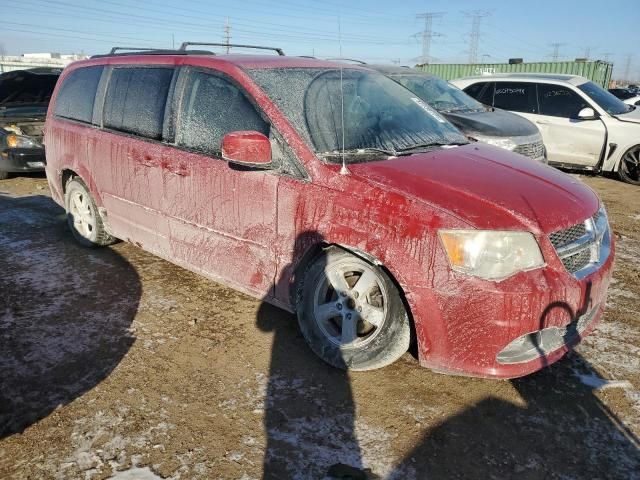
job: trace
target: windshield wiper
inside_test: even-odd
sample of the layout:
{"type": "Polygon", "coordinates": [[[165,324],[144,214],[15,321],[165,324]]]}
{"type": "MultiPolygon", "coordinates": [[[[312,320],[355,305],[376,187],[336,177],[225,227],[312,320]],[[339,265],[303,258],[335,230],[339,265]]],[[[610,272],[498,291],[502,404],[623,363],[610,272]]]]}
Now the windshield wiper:
{"type": "Polygon", "coordinates": [[[383,154],[389,156],[397,156],[397,152],[395,150],[378,148],[374,147],[365,147],[363,148],[359,148],[346,150],[343,152],[338,150],[334,151],[326,152],[321,153],[322,156],[340,156],[344,153],[346,155],[353,155],[377,153],[383,154]]]}
{"type": "Polygon", "coordinates": [[[428,143],[418,144],[400,149],[397,150],[397,154],[408,154],[420,149],[435,148],[446,146],[455,146],[464,145],[467,143],[445,142],[430,142],[428,143]]]}

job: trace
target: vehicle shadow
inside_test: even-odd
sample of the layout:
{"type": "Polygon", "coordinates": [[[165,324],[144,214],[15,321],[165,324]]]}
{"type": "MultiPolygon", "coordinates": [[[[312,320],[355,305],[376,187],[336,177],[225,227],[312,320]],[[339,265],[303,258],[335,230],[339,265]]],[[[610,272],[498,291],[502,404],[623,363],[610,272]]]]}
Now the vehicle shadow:
{"type": "Polygon", "coordinates": [[[114,250],[108,248],[91,250],[78,246],[67,228],[63,210],[47,196],[11,197],[0,194],[0,332],[0,439],[23,430],[51,413],[60,406],[68,404],[93,388],[108,376],[120,362],[135,340],[129,330],[141,296],[141,282],[134,268],[114,250]]]}
{"type": "MultiPolygon", "coordinates": [[[[348,372],[325,364],[307,346],[299,330],[296,317],[263,301],[257,315],[257,326],[263,331],[274,333],[264,407],[264,426],[267,440],[264,455],[262,479],[308,478],[319,479],[325,478],[360,479],[368,478],[362,470],[361,452],[355,434],[355,406],[348,372]]],[[[294,248],[301,253],[310,242],[318,241],[318,234],[314,232],[305,232],[296,239],[294,248]]],[[[282,275],[279,287],[289,288],[289,275],[282,275]]]]}
{"type": "MultiPolygon", "coordinates": [[[[514,403],[490,395],[473,406],[429,429],[417,446],[402,460],[389,478],[395,480],[411,478],[516,478],[520,479],[565,478],[613,478],[640,479],[640,440],[596,394],[596,390],[606,384],[596,369],[576,351],[570,351],[566,358],[531,375],[509,381],[519,395],[521,401],[514,403]]],[[[539,327],[544,327],[546,318],[554,310],[564,311],[574,319],[564,335],[564,345],[574,345],[577,339],[576,321],[593,306],[586,303],[575,313],[566,303],[556,302],[544,310],[539,327]]],[[[584,297],[590,299],[590,284],[584,297]]],[[[538,351],[544,357],[543,347],[537,346],[538,351]]]]}

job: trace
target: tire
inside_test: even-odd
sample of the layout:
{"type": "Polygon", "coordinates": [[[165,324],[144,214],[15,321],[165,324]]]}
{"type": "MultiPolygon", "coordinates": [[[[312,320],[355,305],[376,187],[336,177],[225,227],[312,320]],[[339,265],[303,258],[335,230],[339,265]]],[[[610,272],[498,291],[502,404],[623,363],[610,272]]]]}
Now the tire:
{"type": "Polygon", "coordinates": [[[0,180],[3,180],[9,178],[10,175],[9,172],[4,171],[0,170],[0,180]]]}
{"type": "Polygon", "coordinates": [[[618,170],[618,174],[621,180],[627,183],[640,186],[640,144],[629,149],[623,156],[620,161],[620,164],[618,170]]]}
{"type": "Polygon", "coordinates": [[[96,204],[84,182],[78,177],[73,177],[67,183],[65,193],[65,207],[67,215],[67,223],[73,235],[77,242],[86,247],[98,247],[112,244],[116,239],[108,234],[105,228],[96,204]]]}
{"type": "Polygon", "coordinates": [[[324,361],[337,368],[359,371],[377,369],[393,363],[408,350],[411,338],[410,322],[399,291],[384,270],[337,247],[332,247],[313,260],[308,266],[297,289],[297,310],[300,329],[310,348],[324,361]]]}

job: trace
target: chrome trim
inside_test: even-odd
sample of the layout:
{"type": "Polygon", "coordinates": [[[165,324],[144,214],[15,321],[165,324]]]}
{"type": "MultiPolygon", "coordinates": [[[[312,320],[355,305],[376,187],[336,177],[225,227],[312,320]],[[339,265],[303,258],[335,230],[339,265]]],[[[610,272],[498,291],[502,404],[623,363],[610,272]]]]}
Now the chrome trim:
{"type": "Polygon", "coordinates": [[[579,238],[565,245],[557,246],[552,243],[557,254],[561,261],[571,256],[585,252],[588,248],[589,254],[589,260],[588,264],[576,271],[568,271],[578,279],[582,279],[598,270],[602,264],[606,261],[610,254],[611,248],[611,234],[606,211],[602,205],[597,213],[583,222],[585,227],[586,233],[579,238]]]}
{"type": "Polygon", "coordinates": [[[553,326],[549,327],[522,335],[512,341],[499,352],[496,356],[496,361],[501,364],[512,364],[525,363],[547,355],[566,345],[573,344],[592,323],[600,308],[600,303],[593,306],[591,310],[582,315],[564,327],[553,326]]]}

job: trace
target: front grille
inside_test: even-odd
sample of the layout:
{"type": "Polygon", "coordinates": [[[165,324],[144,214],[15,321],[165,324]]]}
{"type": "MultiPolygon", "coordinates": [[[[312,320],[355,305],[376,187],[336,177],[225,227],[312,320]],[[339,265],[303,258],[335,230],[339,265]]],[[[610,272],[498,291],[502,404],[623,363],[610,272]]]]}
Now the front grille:
{"type": "Polygon", "coordinates": [[[542,141],[535,141],[537,142],[521,144],[517,146],[513,151],[533,159],[538,159],[543,157],[545,149],[544,145],[542,141]]]}
{"type": "Polygon", "coordinates": [[[586,248],[575,254],[569,255],[561,259],[563,264],[568,271],[572,273],[576,272],[586,267],[591,261],[591,252],[590,248],[586,248]]]}
{"type": "Polygon", "coordinates": [[[593,270],[606,259],[610,250],[610,243],[607,218],[604,210],[600,209],[597,213],[583,222],[562,230],[551,233],[549,238],[566,270],[578,277],[593,270]]]}
{"type": "Polygon", "coordinates": [[[584,236],[587,232],[585,224],[581,223],[561,231],[555,232],[549,235],[551,242],[556,249],[560,248],[577,240],[584,236]]]}

